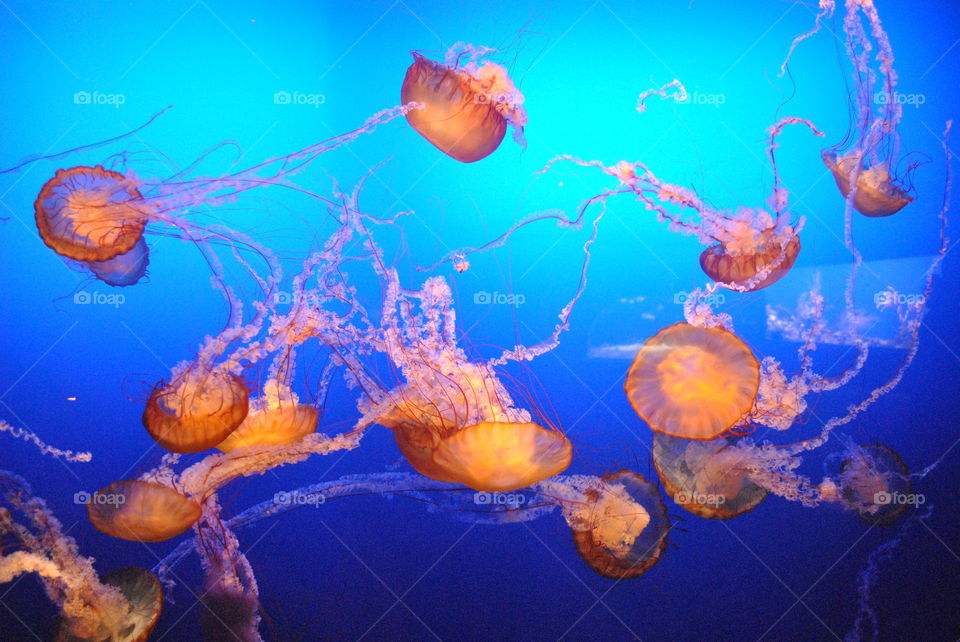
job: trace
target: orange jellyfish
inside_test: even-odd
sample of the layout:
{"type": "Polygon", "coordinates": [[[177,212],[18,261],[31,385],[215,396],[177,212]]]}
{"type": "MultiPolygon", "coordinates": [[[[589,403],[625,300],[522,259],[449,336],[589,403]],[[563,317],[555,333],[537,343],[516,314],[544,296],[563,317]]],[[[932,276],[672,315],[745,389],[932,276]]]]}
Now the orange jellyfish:
{"type": "Polygon", "coordinates": [[[137,480],[121,480],[113,483],[92,494],[87,505],[88,518],[97,530],[111,536],[132,541],[157,542],[166,540],[185,532],[201,516],[201,508],[197,502],[163,484],[137,480]]]}
{"type": "Polygon", "coordinates": [[[250,411],[240,425],[215,447],[227,453],[239,448],[269,445],[289,445],[297,442],[307,435],[316,431],[319,419],[317,409],[312,406],[300,403],[297,395],[284,384],[271,380],[264,387],[264,393],[262,397],[250,403],[250,411]]]}
{"type": "Polygon", "coordinates": [[[604,475],[600,478],[605,483],[600,490],[594,489],[587,490],[587,504],[583,508],[584,514],[576,516],[571,524],[574,543],[578,552],[591,569],[603,577],[618,580],[638,577],[659,561],[666,546],[670,525],[666,510],[656,487],[639,474],[624,469],[604,475]]]}
{"type": "Polygon", "coordinates": [[[85,640],[116,640],[124,642],[146,642],[159,619],[162,609],[163,595],[161,586],[157,578],[153,573],[137,567],[125,567],[112,572],[100,578],[101,584],[117,589],[128,604],[128,611],[120,622],[115,626],[116,632],[111,634],[105,626],[93,636],[78,636],[71,632],[69,619],[60,619],[54,639],[60,642],[79,642],[85,640]]]}
{"type": "Polygon", "coordinates": [[[226,439],[246,418],[248,411],[248,389],[242,380],[234,375],[204,368],[198,365],[187,369],[169,384],[157,386],[147,403],[142,419],[144,426],[155,441],[168,450],[179,453],[193,453],[215,447],[226,439]]]}
{"type": "Polygon", "coordinates": [[[680,322],[662,329],[646,341],[638,351],[628,372],[624,388],[630,402],[637,414],[647,422],[652,430],[688,439],[709,440],[715,438],[734,425],[751,409],[759,388],[760,364],[748,346],[733,333],[718,327],[700,327],[680,322]]]}
{"type": "Polygon", "coordinates": [[[43,187],[34,204],[36,225],[45,244],[60,255],[80,261],[105,261],[132,250],[142,235],[147,218],[135,180],[97,165],[93,167],[80,166],[58,171],[43,187]]]}
{"type": "Polygon", "coordinates": [[[856,192],[853,198],[853,208],[867,217],[884,217],[895,214],[914,199],[892,179],[887,162],[880,162],[867,167],[861,165],[864,156],[855,149],[839,157],[832,148],[821,153],[824,163],[831,172],[840,191],[844,198],[848,198],[851,190],[851,177],[856,172],[856,192]]]}
{"type": "Polygon", "coordinates": [[[441,441],[433,454],[433,461],[452,481],[464,484],[476,490],[491,492],[516,490],[561,473],[569,466],[572,454],[571,443],[557,431],[547,430],[533,423],[484,422],[463,429],[441,441]]]}
{"type": "Polygon", "coordinates": [[[461,162],[470,163],[483,159],[497,149],[505,134],[508,122],[514,126],[519,136],[527,117],[521,105],[523,96],[514,86],[503,67],[494,63],[486,62],[479,66],[472,62],[465,65],[460,65],[460,58],[465,55],[474,57],[491,50],[457,43],[447,53],[445,64],[432,61],[417,53],[413,53],[414,61],[407,70],[401,90],[401,99],[404,104],[420,102],[425,108],[412,110],[405,114],[411,126],[428,141],[446,154],[461,162]]]}
{"type": "Polygon", "coordinates": [[[779,243],[773,241],[751,252],[735,252],[722,243],[708,248],[702,252],[699,259],[701,267],[705,274],[715,281],[740,287],[748,291],[755,291],[771,285],[781,279],[792,267],[800,251],[799,236],[792,236],[787,243],[786,248],[781,249],[779,243]],[[770,270],[767,276],[754,285],[753,280],[764,269],[770,270]]]}
{"type": "Polygon", "coordinates": [[[725,438],[704,442],[679,438],[657,433],[653,441],[653,460],[656,471],[666,493],[681,507],[697,516],[709,519],[729,519],[753,510],[767,495],[768,491],[750,480],[744,462],[745,452],[729,448],[733,440],[725,438]]]}
{"type": "Polygon", "coordinates": [[[911,504],[916,504],[918,495],[913,495],[908,468],[900,456],[892,449],[882,444],[870,444],[862,446],[852,444],[847,450],[839,467],[839,474],[833,481],[838,499],[855,510],[862,519],[871,525],[888,526],[896,522],[911,504]]]}

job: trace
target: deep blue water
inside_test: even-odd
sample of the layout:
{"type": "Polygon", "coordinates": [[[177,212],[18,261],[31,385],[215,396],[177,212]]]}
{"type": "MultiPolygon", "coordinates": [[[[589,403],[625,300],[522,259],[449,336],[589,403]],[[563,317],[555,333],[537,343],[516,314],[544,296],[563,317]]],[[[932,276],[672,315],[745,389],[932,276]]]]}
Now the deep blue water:
{"type": "MultiPolygon", "coordinates": [[[[151,568],[177,541],[141,546],[95,532],[73,495],[155,467],[161,455],[139,422],[148,387],[225,324],[226,309],[195,246],[179,239],[150,236],[150,276],[134,287],[113,290],[55,256],[41,241],[33,221],[33,200],[57,168],[96,163],[122,151],[139,176],[159,177],[190,164],[218,142],[237,141],[203,160],[198,173],[219,175],[351,130],[376,111],[396,105],[411,49],[436,57],[457,40],[492,46],[525,95],[529,118],[526,150],[507,139],[493,155],[475,164],[458,164],[427,143],[401,118],[317,160],[294,180],[310,191],[329,195],[332,178],[349,187],[382,160],[361,202],[380,217],[408,209],[402,242],[394,232],[381,241],[410,287],[426,277],[414,267],[433,263],[452,248],[485,244],[526,214],[553,208],[572,214],[582,200],[611,185],[608,177],[568,166],[535,182],[533,174],[559,153],[604,161],[641,160],[670,182],[690,187],[717,208],[762,207],[772,185],[765,130],[781,114],[810,118],[826,138],[795,128],[783,135],[777,161],[796,215],[808,218],[797,266],[783,281],[754,295],[728,294],[721,309],[733,313],[737,331],[758,352],[794,365],[797,345],[766,331],[765,305],[795,302],[817,269],[835,301],[849,257],[843,243],[843,203],[818,151],[847,132],[849,70],[836,21],[799,47],[791,66],[793,83],[776,75],[792,38],[812,27],[816,3],[711,1],[683,2],[169,2],[165,3],[17,2],[0,2],[0,167],[103,140],[132,129],[169,104],[175,106],[134,138],[0,175],[0,418],[60,447],[94,452],[92,464],[66,464],[0,434],[0,466],[26,477],[101,572],[129,565],[151,568]],[[634,109],[639,91],[680,78],[696,99],[687,104],[652,99],[643,115],[634,109]],[[78,304],[82,292],[98,300],[120,293],[123,302],[78,304]],[[277,103],[277,92],[306,96],[302,105],[277,103]]],[[[291,513],[238,534],[259,579],[265,639],[838,639],[847,634],[857,614],[857,577],[871,552],[909,525],[893,557],[880,565],[872,601],[884,640],[960,638],[960,450],[958,258],[946,255],[920,334],[920,352],[900,385],[839,433],[857,443],[884,442],[917,471],[949,453],[917,487],[933,510],[924,522],[911,513],[893,528],[870,528],[851,513],[829,505],[811,509],[771,496],[754,511],[729,522],[700,520],[665,500],[676,523],[663,559],[642,577],[617,583],[597,576],[579,558],[559,512],[523,524],[475,525],[402,498],[354,497],[291,513]]],[[[649,431],[621,392],[628,359],[595,357],[598,346],[638,343],[683,316],[678,295],[703,284],[695,238],[672,234],[628,196],[613,200],[594,247],[587,289],[558,348],[510,374],[538,379],[539,396],[575,444],[570,472],[598,474],[626,466],[653,477],[649,431]]],[[[858,245],[877,276],[860,283],[865,302],[892,280],[914,293],[938,244],[937,231],[946,167],[940,138],[946,121],[957,116],[960,13],[951,1],[878,2],[905,97],[901,147],[926,161],[914,174],[915,202],[890,219],[855,218],[858,245]]],[[[588,230],[564,231],[544,222],[519,231],[504,248],[475,257],[464,275],[438,266],[455,290],[460,328],[480,356],[546,337],[577,285],[588,230]],[[482,292],[523,295],[517,307],[477,304],[482,292]]],[[[289,275],[330,225],[316,202],[268,188],[216,209],[218,219],[276,251],[289,275]]],[[[282,490],[352,474],[408,469],[387,430],[373,426],[357,450],[288,467],[231,485],[222,495],[225,514],[233,514],[282,490]]],[[[47,639],[57,614],[33,577],[0,588],[0,640],[47,639]]],[[[781,440],[805,438],[891,376],[905,352],[877,347],[860,376],[841,390],[814,398],[815,414],[781,440]]],[[[179,569],[183,580],[163,614],[153,639],[199,640],[199,567],[194,557],[179,569]]],[[[334,385],[320,429],[336,433],[357,418],[353,394],[334,385]]],[[[841,449],[833,439],[805,462],[802,472],[820,480],[825,456],[841,449]]],[[[309,388],[323,364],[307,350],[299,369],[309,388]]],[[[850,359],[847,347],[823,346],[823,366],[850,359]]]]}

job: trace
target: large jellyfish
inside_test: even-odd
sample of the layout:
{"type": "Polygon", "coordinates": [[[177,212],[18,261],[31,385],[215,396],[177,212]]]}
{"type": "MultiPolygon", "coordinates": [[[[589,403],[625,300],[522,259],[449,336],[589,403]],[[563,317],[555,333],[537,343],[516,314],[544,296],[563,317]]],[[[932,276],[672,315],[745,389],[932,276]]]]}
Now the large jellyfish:
{"type": "Polygon", "coordinates": [[[699,327],[681,322],[665,328],[646,341],[637,354],[627,374],[624,389],[634,409],[655,431],[684,438],[706,440],[713,439],[735,425],[752,407],[758,390],[760,375],[760,364],[748,346],[734,334],[721,328],[699,327]]]}
{"type": "Polygon", "coordinates": [[[4,544],[0,552],[0,583],[6,583],[25,573],[35,573],[40,577],[47,595],[60,609],[62,616],[56,639],[73,640],[115,640],[125,642],[140,642],[145,641],[158,620],[162,604],[162,591],[156,576],[142,569],[134,568],[121,569],[99,579],[93,565],[93,559],[80,555],[76,542],[64,533],[61,525],[42,499],[32,496],[29,486],[23,479],[12,473],[0,470],[0,526],[4,544]],[[23,524],[13,518],[16,514],[24,516],[23,524]]]}
{"type": "Polygon", "coordinates": [[[477,63],[477,59],[494,50],[458,42],[449,49],[442,64],[428,59],[417,52],[413,53],[414,61],[408,69],[401,90],[401,99],[404,104],[415,102],[423,104],[423,108],[407,112],[406,116],[411,125],[428,141],[446,154],[461,162],[470,163],[483,159],[497,149],[503,139],[508,123],[514,128],[514,139],[523,144],[523,128],[528,118],[522,106],[523,96],[510,79],[502,66],[491,62],[477,63]],[[461,62],[464,57],[470,61],[465,64],[461,62]]]}

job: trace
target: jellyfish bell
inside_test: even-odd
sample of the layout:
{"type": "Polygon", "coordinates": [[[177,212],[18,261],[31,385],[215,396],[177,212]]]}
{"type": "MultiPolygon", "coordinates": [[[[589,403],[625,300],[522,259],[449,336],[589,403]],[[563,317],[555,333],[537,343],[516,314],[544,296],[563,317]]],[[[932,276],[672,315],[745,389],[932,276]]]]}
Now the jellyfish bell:
{"type": "Polygon", "coordinates": [[[769,286],[781,279],[792,267],[800,251],[799,237],[794,235],[783,249],[776,243],[771,243],[755,252],[734,253],[730,251],[721,243],[708,248],[701,253],[699,261],[704,273],[718,283],[746,287],[746,291],[755,291],[769,286]],[[767,276],[754,285],[751,281],[764,269],[770,270],[767,276]]]}
{"type": "Polygon", "coordinates": [[[60,255],[83,262],[103,262],[132,250],[142,235],[148,216],[135,180],[97,165],[93,167],[80,166],[58,171],[42,188],[34,204],[36,225],[44,243],[60,255]]]}
{"type": "Polygon", "coordinates": [[[882,444],[870,444],[861,446],[851,444],[839,465],[838,475],[832,480],[838,499],[857,512],[861,519],[874,526],[888,526],[894,524],[910,505],[902,499],[911,496],[912,487],[907,466],[894,450],[882,444]]]}
{"type": "Polygon", "coordinates": [[[201,508],[197,502],[162,484],[138,480],[123,480],[112,483],[92,495],[87,505],[88,518],[97,530],[110,536],[131,541],[150,542],[164,541],[185,532],[201,516],[201,508]]]}
{"type": "Polygon", "coordinates": [[[125,567],[112,572],[101,578],[101,584],[118,589],[129,606],[115,621],[101,623],[100,629],[92,636],[76,636],[70,629],[70,622],[64,618],[59,621],[54,638],[57,642],[72,642],[109,640],[117,642],[146,642],[155,626],[162,611],[163,594],[161,586],[156,576],[147,570],[136,567],[125,567]]]}
{"type": "Polygon", "coordinates": [[[525,487],[563,472],[570,464],[572,453],[571,443],[561,433],[543,428],[533,423],[483,422],[465,428],[442,440],[433,452],[433,461],[455,481],[479,491],[494,492],[509,491],[525,487]]]}
{"type": "MultiPolygon", "coordinates": [[[[857,177],[853,206],[860,213],[869,217],[886,217],[894,214],[914,200],[906,191],[895,185],[891,177],[886,163],[878,163],[868,167],[861,168],[857,177]]],[[[841,157],[829,149],[822,153],[823,162],[831,172],[843,197],[848,199],[851,188],[850,176],[857,170],[863,156],[854,149],[841,157]]]]}
{"type": "Polygon", "coordinates": [[[149,262],[149,249],[142,235],[131,250],[104,261],[94,261],[86,263],[88,267],[98,279],[112,286],[122,287],[136,284],[146,273],[149,262]]]}
{"type": "Polygon", "coordinates": [[[235,375],[198,367],[189,367],[169,384],[157,386],[148,401],[142,417],[143,424],[152,438],[167,450],[178,453],[194,453],[215,447],[226,439],[246,418],[249,408],[249,392],[243,381],[235,375]]]}
{"type": "Polygon", "coordinates": [[[601,479],[604,483],[600,488],[587,490],[587,501],[571,522],[573,540],[578,552],[591,569],[603,577],[618,580],[638,577],[659,561],[666,546],[670,525],[666,510],[656,486],[637,473],[625,469],[603,475],[601,479]]]}
{"type": "MultiPolygon", "coordinates": [[[[272,445],[289,445],[297,442],[307,435],[316,431],[319,417],[315,407],[301,403],[289,389],[279,394],[266,394],[260,399],[251,402],[251,409],[241,424],[216,446],[220,450],[228,453],[239,448],[272,445]]],[[[280,386],[267,384],[264,390],[272,393],[277,392],[280,386]]]]}
{"type": "Polygon", "coordinates": [[[624,389],[634,410],[655,431],[682,438],[704,440],[714,439],[733,426],[751,409],[759,388],[760,364],[748,346],[733,333],[718,327],[701,327],[680,322],[664,328],[644,343],[638,351],[628,371],[624,389]]]}
{"type": "MultiPolygon", "coordinates": [[[[523,98],[509,78],[505,69],[494,63],[460,65],[457,44],[447,53],[447,64],[441,64],[414,52],[414,61],[407,70],[401,89],[401,99],[404,104],[420,102],[425,108],[412,110],[405,114],[411,126],[429,142],[446,154],[461,162],[470,163],[483,159],[497,149],[504,137],[508,121],[521,131],[527,117],[520,104],[523,98]]],[[[473,54],[485,51],[467,46],[463,53],[473,54]]]]}
{"type": "Polygon", "coordinates": [[[684,439],[656,433],[653,440],[653,460],[656,471],[665,491],[678,505],[697,516],[709,519],[730,519],[752,510],[767,496],[768,491],[749,480],[746,468],[741,465],[745,454],[729,447],[734,441],[730,438],[722,438],[704,442],[684,439]]]}

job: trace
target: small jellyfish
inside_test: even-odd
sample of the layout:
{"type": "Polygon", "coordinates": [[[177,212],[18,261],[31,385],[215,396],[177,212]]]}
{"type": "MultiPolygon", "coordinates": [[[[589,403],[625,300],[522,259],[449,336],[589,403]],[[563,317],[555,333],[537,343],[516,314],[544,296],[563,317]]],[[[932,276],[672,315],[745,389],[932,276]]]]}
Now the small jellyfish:
{"type": "Polygon", "coordinates": [[[243,422],[220,443],[216,447],[227,454],[238,448],[270,445],[289,445],[297,442],[307,435],[316,431],[319,417],[315,407],[300,403],[297,394],[281,383],[272,380],[265,383],[263,396],[250,402],[250,410],[243,422]]]}
{"type": "Polygon", "coordinates": [[[659,561],[665,549],[670,525],[666,510],[656,486],[637,473],[625,469],[603,475],[600,479],[604,482],[599,488],[586,490],[587,501],[567,519],[571,523],[573,540],[578,552],[591,569],[603,577],[618,580],[638,577],[659,561]]]}
{"type": "Polygon", "coordinates": [[[187,369],[175,377],[171,383],[157,385],[148,401],[142,417],[143,424],[152,438],[159,444],[168,450],[179,453],[193,453],[215,447],[226,439],[246,418],[248,411],[248,388],[238,376],[204,368],[199,366],[187,369]]]}
{"type": "Polygon", "coordinates": [[[871,525],[882,526],[892,525],[908,508],[912,487],[907,466],[896,452],[883,444],[870,444],[862,446],[851,444],[839,466],[838,474],[832,481],[835,486],[837,498],[846,505],[855,510],[862,519],[871,525]]]}
{"type": "Polygon", "coordinates": [[[122,480],[108,485],[92,495],[87,505],[88,518],[97,530],[111,536],[132,541],[157,542],[166,540],[185,532],[201,516],[201,509],[198,503],[167,486],[158,483],[138,480],[122,480]]]}
{"type": "Polygon", "coordinates": [[[718,244],[708,248],[702,252],[699,259],[701,267],[705,274],[715,281],[724,284],[731,284],[746,291],[755,291],[773,284],[783,277],[793,265],[800,251],[799,236],[792,236],[787,242],[786,248],[781,248],[780,244],[772,239],[770,243],[757,247],[755,251],[739,252],[732,250],[728,245],[718,244]],[[757,283],[753,283],[754,278],[764,269],[770,269],[768,275],[757,283]]]}
{"type": "Polygon", "coordinates": [[[102,262],[132,250],[142,235],[148,216],[135,180],[98,165],[94,167],[80,166],[58,171],[43,187],[34,204],[36,225],[45,244],[60,255],[79,261],[102,262]]]}
{"type": "Polygon", "coordinates": [[[430,60],[417,53],[413,53],[414,62],[407,70],[401,90],[401,98],[404,105],[416,101],[425,107],[409,111],[406,116],[411,125],[428,141],[446,154],[461,162],[470,163],[483,159],[497,149],[505,134],[508,122],[515,127],[515,138],[520,137],[527,117],[522,107],[523,96],[515,87],[502,66],[492,62],[459,64],[462,56],[475,57],[491,50],[457,43],[448,52],[444,64],[430,60]]]}
{"type": "Polygon", "coordinates": [[[559,432],[545,429],[533,423],[484,422],[463,429],[442,440],[433,453],[433,461],[454,481],[480,491],[494,492],[514,490],[525,487],[563,472],[570,464],[572,453],[571,443],[559,432]]]}
{"type": "Polygon", "coordinates": [[[727,447],[733,442],[732,438],[723,438],[705,442],[689,440],[656,433],[653,440],[653,460],[656,471],[666,493],[681,507],[697,516],[709,519],[729,519],[753,510],[767,495],[769,491],[750,481],[747,470],[743,465],[744,451],[727,447]]]}
{"type": "Polygon", "coordinates": [[[838,156],[831,148],[822,153],[823,162],[831,172],[844,199],[849,197],[851,188],[851,175],[857,172],[856,191],[853,200],[853,208],[867,217],[886,217],[894,214],[914,200],[906,191],[895,184],[889,173],[888,165],[883,162],[867,167],[858,168],[862,160],[862,155],[856,150],[852,150],[846,154],[838,156]]]}
{"type": "Polygon", "coordinates": [[[77,642],[109,639],[119,642],[146,642],[159,619],[162,610],[163,594],[161,586],[156,576],[147,570],[136,567],[125,567],[112,572],[100,578],[101,584],[118,589],[130,608],[120,623],[114,627],[117,631],[111,635],[108,628],[104,627],[94,636],[77,636],[71,632],[69,620],[60,619],[54,638],[58,642],[77,642]]]}
{"type": "Polygon", "coordinates": [[[646,341],[638,351],[627,374],[624,389],[633,408],[655,431],[688,439],[708,440],[713,439],[732,427],[751,409],[758,391],[760,376],[760,364],[747,345],[733,333],[718,327],[700,327],[680,322],[663,329],[646,341]]]}
{"type": "Polygon", "coordinates": [[[131,250],[107,260],[90,262],[86,264],[98,279],[110,285],[120,287],[134,285],[145,275],[149,261],[149,251],[145,240],[141,236],[131,250]]]}

